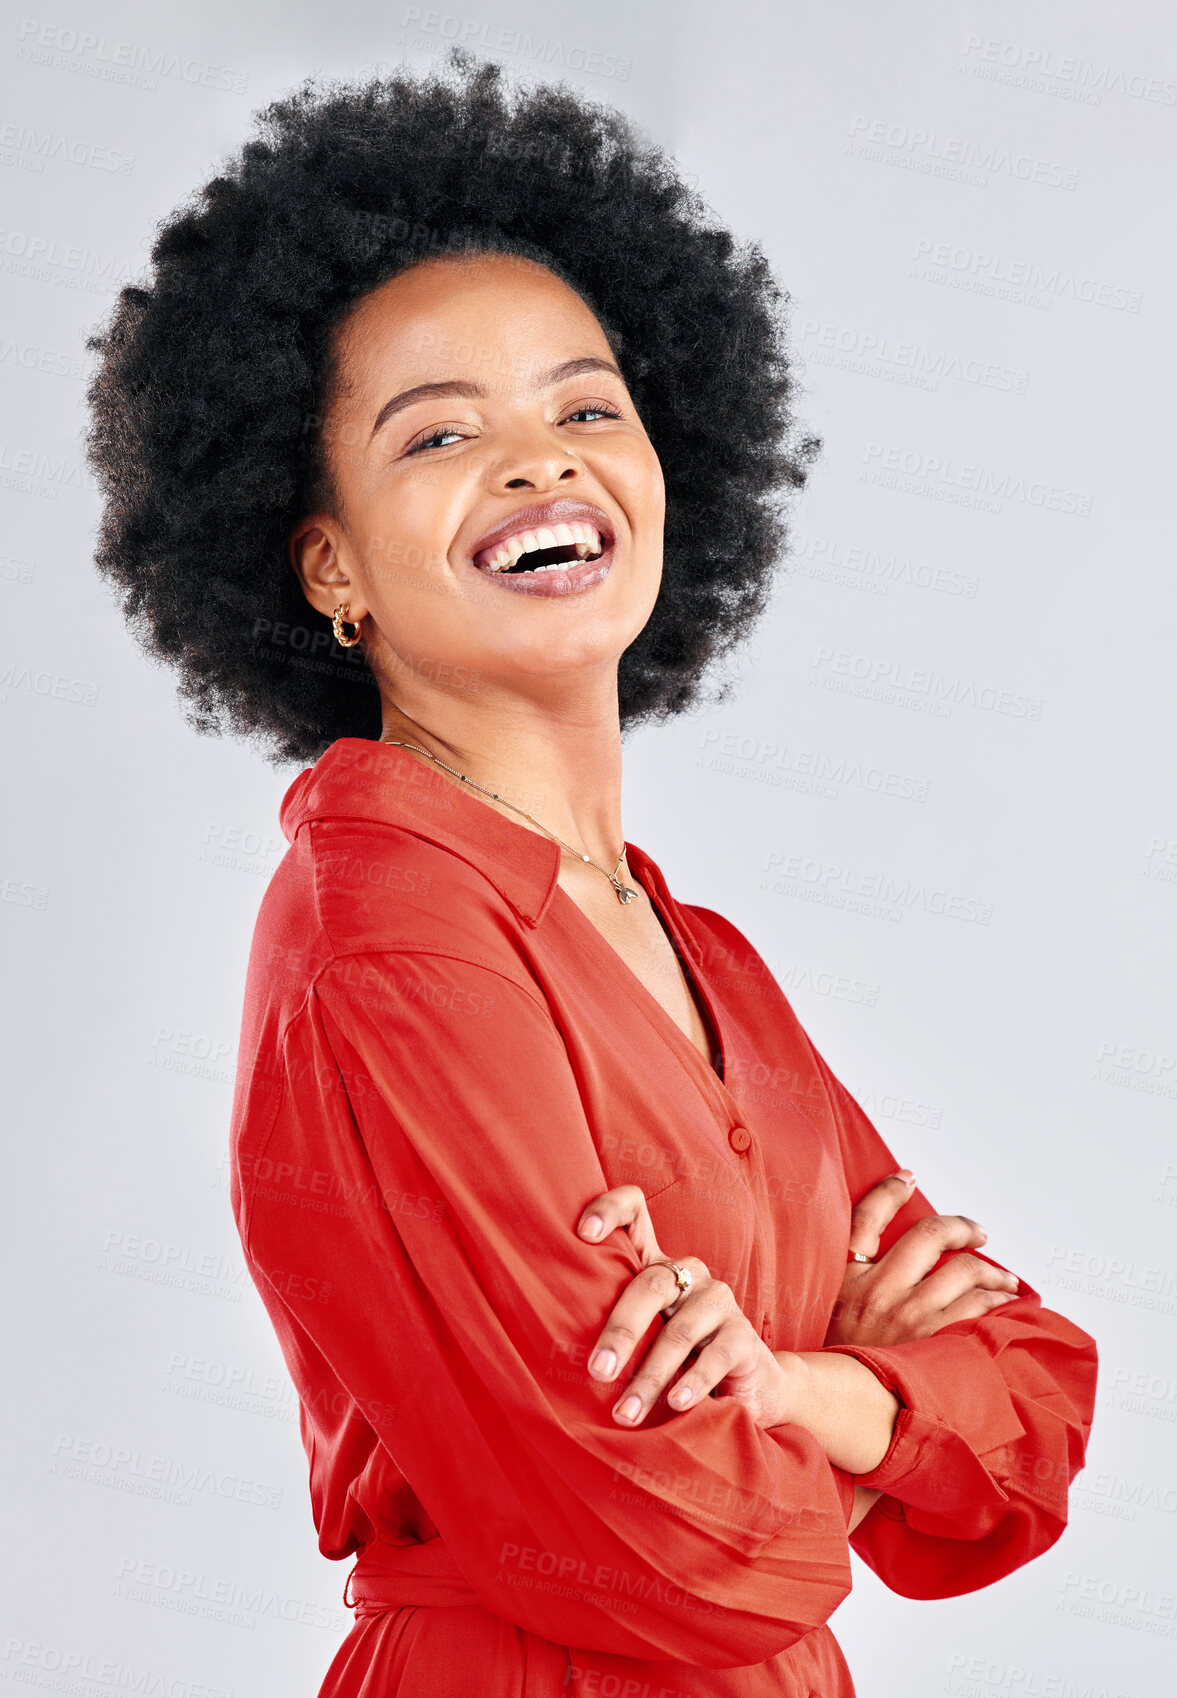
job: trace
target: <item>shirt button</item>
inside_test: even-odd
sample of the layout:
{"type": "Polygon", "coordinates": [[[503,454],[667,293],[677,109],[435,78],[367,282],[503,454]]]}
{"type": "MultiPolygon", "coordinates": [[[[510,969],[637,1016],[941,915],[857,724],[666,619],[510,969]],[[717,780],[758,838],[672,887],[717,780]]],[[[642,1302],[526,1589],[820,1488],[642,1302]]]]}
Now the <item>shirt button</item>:
{"type": "Polygon", "coordinates": [[[773,1330],[771,1319],[766,1318],[763,1323],[761,1329],[762,1342],[771,1347],[772,1335],[773,1330]]]}
{"type": "Polygon", "coordinates": [[[751,1134],[744,1126],[736,1125],[729,1130],[728,1138],[730,1146],[738,1153],[743,1153],[748,1150],[752,1142],[751,1134]]]}

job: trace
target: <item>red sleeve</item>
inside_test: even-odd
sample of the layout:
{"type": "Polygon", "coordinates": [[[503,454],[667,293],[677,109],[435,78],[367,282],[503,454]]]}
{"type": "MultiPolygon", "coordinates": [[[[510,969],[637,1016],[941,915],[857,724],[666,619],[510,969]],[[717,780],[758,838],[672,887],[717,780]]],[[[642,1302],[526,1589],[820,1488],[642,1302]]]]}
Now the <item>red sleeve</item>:
{"type": "MultiPolygon", "coordinates": [[[[546,1002],[534,986],[461,959],[399,951],[339,959],[322,970],[284,1032],[281,1100],[253,1167],[271,1178],[245,1186],[239,1224],[251,1270],[287,1353],[306,1335],[365,1415],[435,1523],[468,1582],[492,1612],[560,1644],[723,1669],[763,1662],[826,1621],[851,1588],[848,1536],[854,1486],[806,1430],[793,1423],[762,1430],[736,1401],[706,1398],[683,1414],[657,1408],[636,1431],[619,1427],[610,1416],[619,1389],[589,1379],[586,1358],[611,1307],[642,1263],[624,1230],[595,1246],[574,1232],[584,1205],[607,1187],[568,1055],[546,1002]],[[294,1209],[273,1176],[330,1174],[331,1207],[294,1209]],[[540,1592],[511,1583],[539,1552],[562,1583],[540,1592]]],[[[643,1354],[662,1323],[656,1320],[638,1347],[643,1354]]]]}
{"type": "MultiPolygon", "coordinates": [[[[986,1586],[1041,1554],[1057,1540],[1067,1524],[1068,1488],[1084,1464],[1096,1393],[1097,1351],[1093,1337],[1041,1303],[1040,1295],[1022,1280],[1018,1297],[982,1318],[952,1324],[927,1338],[886,1347],[828,1346],[863,1361],[902,1402],[890,1448],[875,1470],[853,1478],[886,1494],[851,1534],[851,1545],[894,1592],[917,1599],[955,1596],[986,1586]]],[[[832,1098],[852,1202],[901,1165],[858,1104],[814,1052],[832,1098]]],[[[936,1211],[918,1189],[882,1235],[883,1252],[917,1220],[936,1211]]],[[[982,1252],[972,1251],[993,1266],[1003,1266],[982,1252]]]]}

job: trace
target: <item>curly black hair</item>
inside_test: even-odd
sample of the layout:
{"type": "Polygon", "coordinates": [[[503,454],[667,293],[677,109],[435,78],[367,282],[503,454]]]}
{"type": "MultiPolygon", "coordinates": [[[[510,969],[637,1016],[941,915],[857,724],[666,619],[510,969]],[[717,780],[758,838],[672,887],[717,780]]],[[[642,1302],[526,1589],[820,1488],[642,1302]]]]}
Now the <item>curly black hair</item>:
{"type": "Polygon", "coordinates": [[[336,512],[321,427],[332,393],[331,336],[358,298],[417,261],[444,253],[494,251],[535,258],[576,290],[598,317],[664,471],[667,505],[662,589],[647,625],[619,659],[621,729],[696,706],[707,666],[747,634],[764,607],[786,540],[785,495],[803,484],[821,442],[796,432],[783,291],[756,243],[739,248],[668,158],[615,109],[589,102],[564,85],[508,90],[501,67],[454,47],[442,69],[343,83],[311,79],[258,115],[258,135],[157,229],[150,282],[123,287],[107,324],[86,343],[99,357],[90,386],[87,452],[105,498],[95,557],[150,656],[177,667],[188,722],[204,733],[232,732],[259,740],[272,763],[314,761],[337,736],[379,737],[380,695],[360,649],[340,650],[327,619],[309,607],[285,550],[291,529],[312,510],[336,512]]]}

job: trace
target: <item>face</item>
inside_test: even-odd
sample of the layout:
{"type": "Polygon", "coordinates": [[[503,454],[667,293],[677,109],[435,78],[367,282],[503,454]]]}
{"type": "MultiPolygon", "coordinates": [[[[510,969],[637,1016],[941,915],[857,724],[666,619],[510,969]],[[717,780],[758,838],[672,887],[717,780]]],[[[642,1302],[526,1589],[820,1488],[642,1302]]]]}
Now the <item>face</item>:
{"type": "Polygon", "coordinates": [[[340,380],[325,419],[329,463],[339,501],[339,513],[308,515],[291,536],[290,556],[310,603],[327,616],[346,601],[349,620],[362,620],[364,651],[385,699],[424,724],[439,692],[484,713],[489,693],[566,704],[587,691],[615,692],[617,661],[649,618],[661,581],[664,499],[662,471],[600,325],[580,297],[544,267],[513,256],[483,255],[425,260],[363,297],[336,334],[340,380]]]}

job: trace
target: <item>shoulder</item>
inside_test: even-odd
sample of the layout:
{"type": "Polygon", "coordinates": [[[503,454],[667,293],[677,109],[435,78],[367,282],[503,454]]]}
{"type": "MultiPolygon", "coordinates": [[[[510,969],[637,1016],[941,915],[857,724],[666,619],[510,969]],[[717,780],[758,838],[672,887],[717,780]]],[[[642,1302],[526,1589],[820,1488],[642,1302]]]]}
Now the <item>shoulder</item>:
{"type": "Polygon", "coordinates": [[[251,978],[267,978],[277,971],[288,979],[301,979],[304,990],[336,961],[356,956],[401,953],[446,955],[535,985],[527,968],[521,926],[507,901],[478,868],[443,846],[393,823],[345,819],[320,819],[304,822],[267,888],[256,921],[250,967],[251,978]]]}
{"type": "Polygon", "coordinates": [[[312,820],[300,825],[261,902],[255,923],[244,989],[233,1113],[233,1149],[262,1144],[272,1131],[283,1100],[289,1109],[302,1089],[322,1090],[322,1067],[332,1070],[319,1028],[325,999],[337,1021],[345,1017],[349,1030],[387,1045],[395,1028],[407,1034],[414,1021],[441,1023],[460,1014],[484,1016],[462,1028],[466,1047],[488,1040],[498,1014],[518,994],[527,999],[509,1009],[513,1019],[526,1005],[547,1014],[547,1002],[528,964],[522,924],[490,880],[460,856],[395,824],[357,820],[312,820]]]}
{"type": "Polygon", "coordinates": [[[523,966],[522,924],[503,895],[479,868],[446,846],[392,823],[320,820],[307,827],[318,920],[336,955],[394,951],[444,954],[502,971],[523,966]]]}

